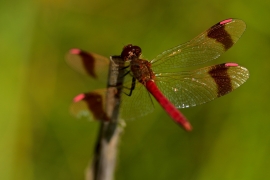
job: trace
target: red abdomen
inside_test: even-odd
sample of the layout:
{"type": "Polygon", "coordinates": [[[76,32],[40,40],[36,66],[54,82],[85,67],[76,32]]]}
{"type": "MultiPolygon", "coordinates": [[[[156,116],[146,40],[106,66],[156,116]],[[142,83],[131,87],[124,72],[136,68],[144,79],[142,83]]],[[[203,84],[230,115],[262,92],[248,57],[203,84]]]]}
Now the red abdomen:
{"type": "Polygon", "coordinates": [[[147,89],[155,98],[168,114],[177,124],[181,125],[184,129],[188,131],[192,130],[192,128],[190,124],[180,111],[164,96],[158,88],[153,80],[150,80],[145,83],[145,86],[147,89]]]}

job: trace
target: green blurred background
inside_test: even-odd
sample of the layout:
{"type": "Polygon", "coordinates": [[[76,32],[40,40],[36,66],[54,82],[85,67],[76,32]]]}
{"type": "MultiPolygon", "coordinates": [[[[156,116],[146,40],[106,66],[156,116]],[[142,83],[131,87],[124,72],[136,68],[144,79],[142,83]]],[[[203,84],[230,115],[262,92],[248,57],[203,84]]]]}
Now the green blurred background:
{"type": "Polygon", "coordinates": [[[186,42],[221,20],[232,17],[243,19],[247,25],[247,30],[235,46],[212,64],[224,62],[236,62],[248,68],[250,72],[250,80],[234,92],[207,104],[182,111],[191,122],[194,130],[188,133],[179,128],[157,104],[155,113],[138,120],[128,122],[121,140],[116,173],[116,180],[156,179],[229,180],[239,180],[270,179],[270,129],[269,86],[270,14],[270,1],[220,0],[222,1],[204,0],[178,1],[174,0],[158,1],[137,0],[99,1],[74,0],[6,1],[1,0],[0,7],[1,70],[0,75],[1,86],[0,165],[0,180],[13,180],[84,179],[84,171],[91,159],[99,124],[82,120],[77,120],[69,114],[68,108],[74,95],[96,88],[97,84],[69,68],[64,61],[65,53],[71,48],[76,47],[101,54],[105,56],[118,55],[124,45],[131,43],[141,46],[145,58],[151,59],[161,52],[176,45],[186,42]]]}

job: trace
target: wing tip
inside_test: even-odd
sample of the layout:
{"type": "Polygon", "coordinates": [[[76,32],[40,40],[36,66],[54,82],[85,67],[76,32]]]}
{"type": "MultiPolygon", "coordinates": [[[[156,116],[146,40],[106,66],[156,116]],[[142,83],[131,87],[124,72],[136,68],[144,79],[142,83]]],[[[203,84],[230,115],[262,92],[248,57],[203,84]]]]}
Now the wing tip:
{"type": "Polygon", "coordinates": [[[81,50],[77,48],[72,48],[72,50],[71,48],[69,52],[72,54],[76,54],[76,55],[81,53],[81,50]]]}
{"type": "Polygon", "coordinates": [[[225,66],[228,67],[233,67],[240,66],[236,63],[225,63],[225,66]]]}
{"type": "Polygon", "coordinates": [[[80,101],[85,98],[85,94],[81,93],[83,94],[80,94],[73,98],[73,102],[75,102],[75,103],[80,101]]]}
{"type": "Polygon", "coordinates": [[[220,22],[219,24],[226,24],[232,22],[234,20],[231,18],[227,19],[226,19],[220,22]]]}

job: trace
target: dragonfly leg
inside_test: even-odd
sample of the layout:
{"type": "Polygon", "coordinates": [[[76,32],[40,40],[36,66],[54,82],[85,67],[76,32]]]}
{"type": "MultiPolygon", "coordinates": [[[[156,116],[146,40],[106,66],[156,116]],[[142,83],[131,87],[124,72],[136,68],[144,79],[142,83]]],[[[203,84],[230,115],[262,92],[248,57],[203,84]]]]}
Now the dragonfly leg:
{"type": "MultiPolygon", "coordinates": [[[[124,67],[123,67],[118,70],[121,71],[125,70],[131,66],[129,65],[124,67]]],[[[131,72],[130,71],[129,69],[128,71],[126,71],[122,77],[124,77],[131,72]]]]}
{"type": "MultiPolygon", "coordinates": [[[[128,71],[124,73],[121,78],[122,78],[129,74],[131,72],[129,71],[128,71]]],[[[109,85],[109,87],[119,87],[119,85],[109,85]]],[[[123,87],[122,85],[122,88],[130,89],[132,88],[123,87]]],[[[132,79],[132,81],[133,81],[133,80],[132,79]]],[[[132,83],[133,85],[133,82],[132,83]]]]}
{"type": "MultiPolygon", "coordinates": [[[[123,77],[127,76],[126,75],[130,73],[130,71],[128,71],[124,73],[123,77]]],[[[122,68],[121,70],[123,70],[122,68]]]]}
{"type": "Polygon", "coordinates": [[[126,88],[130,90],[129,94],[124,92],[126,95],[131,96],[132,95],[132,91],[135,89],[136,79],[137,78],[133,77],[132,80],[131,88],[126,88]]]}
{"type": "Polygon", "coordinates": [[[126,69],[130,67],[130,65],[129,65],[127,66],[126,66],[122,68],[119,69],[122,70],[126,69]]]}

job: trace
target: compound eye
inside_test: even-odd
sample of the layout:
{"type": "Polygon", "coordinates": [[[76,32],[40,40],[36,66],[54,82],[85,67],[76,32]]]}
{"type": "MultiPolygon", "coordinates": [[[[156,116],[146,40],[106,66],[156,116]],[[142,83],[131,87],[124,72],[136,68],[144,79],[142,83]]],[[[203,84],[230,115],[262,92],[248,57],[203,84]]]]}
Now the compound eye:
{"type": "Polygon", "coordinates": [[[123,50],[127,49],[132,48],[132,44],[129,44],[125,46],[124,45],[123,50]]]}
{"type": "Polygon", "coordinates": [[[136,56],[139,57],[141,54],[141,48],[138,46],[133,46],[134,50],[135,51],[133,51],[136,56]]]}
{"type": "Polygon", "coordinates": [[[141,48],[138,46],[134,46],[131,44],[129,44],[125,46],[124,47],[122,51],[121,56],[123,59],[123,60],[127,61],[128,60],[132,60],[134,58],[139,58],[139,57],[141,54],[141,48]]]}

